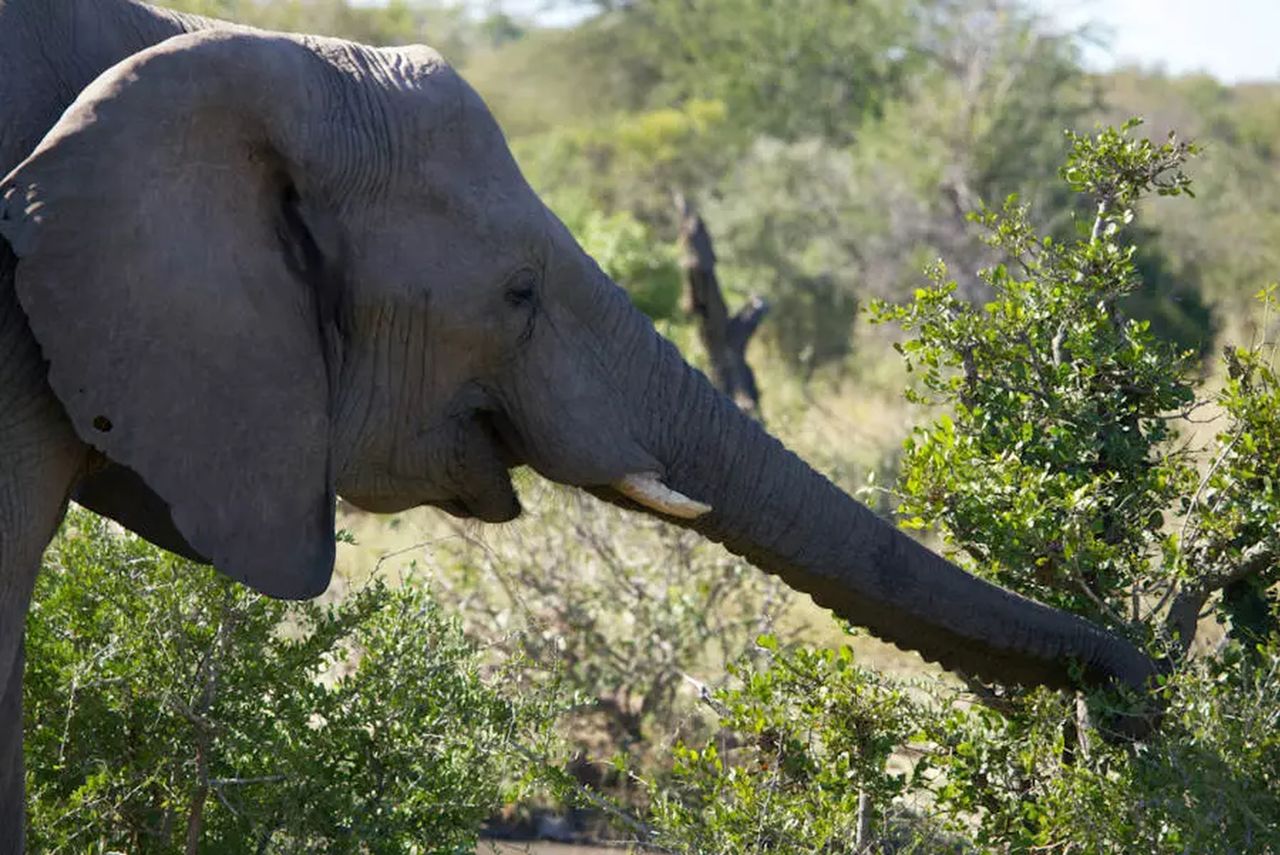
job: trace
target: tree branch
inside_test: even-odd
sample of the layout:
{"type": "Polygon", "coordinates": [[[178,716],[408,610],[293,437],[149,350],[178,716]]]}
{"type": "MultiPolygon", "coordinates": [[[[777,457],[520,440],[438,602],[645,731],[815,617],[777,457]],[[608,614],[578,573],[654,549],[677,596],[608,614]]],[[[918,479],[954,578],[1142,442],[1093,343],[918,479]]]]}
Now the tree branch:
{"type": "Polygon", "coordinates": [[[760,395],[755,376],[745,357],[746,349],[752,336],[769,310],[769,303],[754,295],[742,309],[730,317],[716,271],[717,260],[710,235],[702,218],[685,196],[679,194],[676,200],[680,215],[680,233],[681,265],[685,284],[685,309],[697,322],[700,337],[709,359],[712,378],[716,386],[749,413],[759,413],[760,395]]]}
{"type": "Polygon", "coordinates": [[[1280,562],[1280,554],[1272,544],[1256,544],[1244,550],[1239,562],[1209,574],[1199,580],[1194,586],[1185,589],[1175,597],[1165,621],[1166,633],[1179,644],[1179,653],[1185,654],[1195,639],[1196,625],[1206,602],[1213,593],[1235,582],[1263,572],[1280,562]]]}

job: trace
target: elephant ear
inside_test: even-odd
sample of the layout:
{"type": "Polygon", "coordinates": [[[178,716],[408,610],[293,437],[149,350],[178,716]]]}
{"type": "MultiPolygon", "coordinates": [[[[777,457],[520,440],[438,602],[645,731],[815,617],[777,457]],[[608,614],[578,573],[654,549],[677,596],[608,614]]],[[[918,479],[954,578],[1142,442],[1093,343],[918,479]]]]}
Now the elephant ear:
{"type": "Polygon", "coordinates": [[[17,289],[21,305],[50,365],[49,381],[82,438],[139,475],[168,505],[182,538],[224,572],[271,596],[297,599],[320,594],[329,583],[334,557],[334,488],[329,455],[330,394],[322,303],[298,258],[299,241],[316,253],[298,214],[301,159],[293,149],[317,57],[297,41],[242,32],[179,36],[113,67],[86,89],[27,160],[0,184],[0,230],[18,254],[17,289]]]}

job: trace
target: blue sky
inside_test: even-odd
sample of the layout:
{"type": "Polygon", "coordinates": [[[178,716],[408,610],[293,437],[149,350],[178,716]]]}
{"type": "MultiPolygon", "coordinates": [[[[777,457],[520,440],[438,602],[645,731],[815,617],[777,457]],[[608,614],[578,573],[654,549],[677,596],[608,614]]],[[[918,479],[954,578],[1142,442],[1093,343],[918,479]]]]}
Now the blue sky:
{"type": "MultiPolygon", "coordinates": [[[[1225,81],[1280,79],[1280,0],[1031,0],[1032,5],[1042,10],[1057,26],[1073,28],[1093,22],[1097,32],[1106,37],[1110,47],[1089,50],[1086,58],[1091,66],[1103,71],[1120,63],[1162,67],[1172,73],[1206,71],[1225,81]]],[[[509,12],[536,15],[544,0],[506,0],[502,4],[509,12]]],[[[563,22],[570,18],[562,13],[556,16],[563,22]]],[[[558,22],[542,16],[547,23],[558,22]]]]}

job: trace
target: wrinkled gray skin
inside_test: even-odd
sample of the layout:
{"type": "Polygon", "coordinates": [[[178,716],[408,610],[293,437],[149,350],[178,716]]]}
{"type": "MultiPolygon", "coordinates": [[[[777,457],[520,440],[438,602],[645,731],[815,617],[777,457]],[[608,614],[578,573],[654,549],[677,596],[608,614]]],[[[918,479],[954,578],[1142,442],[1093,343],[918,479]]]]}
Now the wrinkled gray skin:
{"type": "Polygon", "coordinates": [[[174,551],[206,558],[227,574],[275,597],[308,598],[326,589],[332,568],[335,493],[369,510],[389,512],[424,504],[498,523],[520,513],[507,471],[519,463],[626,507],[638,507],[607,486],[628,473],[656,472],[674,489],[715,509],[690,525],[847,618],[947,666],[1002,681],[1067,685],[1069,662],[1079,662],[1088,681],[1143,685],[1154,665],[1134,647],[1093,625],[974,579],[885,524],[782,447],[690,368],[583,251],[525,183],[482,100],[433,52],[423,47],[377,50],[333,40],[273,35],[164,12],[127,0],[0,0],[0,311],[0,854],[22,851],[21,636],[34,575],[70,496],[174,551]]]}

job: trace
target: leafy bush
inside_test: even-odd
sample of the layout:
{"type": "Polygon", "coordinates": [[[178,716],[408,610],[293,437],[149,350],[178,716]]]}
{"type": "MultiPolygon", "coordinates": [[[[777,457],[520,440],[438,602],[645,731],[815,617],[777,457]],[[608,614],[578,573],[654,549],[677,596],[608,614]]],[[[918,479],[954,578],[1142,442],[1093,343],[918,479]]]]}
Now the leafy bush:
{"type": "Polygon", "coordinates": [[[1140,746],[1121,746],[1089,739],[1073,745],[1063,738],[1074,731],[1075,700],[1043,690],[1024,700],[1013,715],[1003,715],[983,707],[958,707],[927,721],[922,729],[931,749],[914,771],[918,787],[934,796],[933,815],[956,833],[968,836],[985,851],[1216,853],[1280,851],[1280,773],[1280,642],[1254,649],[1256,664],[1247,663],[1238,649],[1186,665],[1164,687],[1167,709],[1160,737],[1140,746]]]}
{"type": "Polygon", "coordinates": [[[1082,709],[1052,693],[1004,693],[1002,720],[962,741],[1005,756],[1003,778],[969,762],[944,764],[949,787],[971,790],[967,797],[939,802],[944,808],[983,811],[979,840],[988,845],[1071,845],[1081,850],[1205,851],[1250,850],[1271,831],[1256,818],[1280,815],[1274,768],[1256,762],[1256,752],[1271,758],[1270,739],[1236,716],[1257,716],[1277,700],[1274,666],[1275,649],[1258,646],[1280,629],[1280,614],[1264,595],[1280,578],[1276,483],[1280,458],[1267,451],[1280,433],[1273,351],[1261,345],[1226,350],[1227,385],[1217,395],[1203,390],[1194,356],[1157,341],[1149,323],[1124,317],[1123,302],[1140,287],[1134,222],[1144,195],[1188,196],[1191,183],[1183,167],[1196,148],[1172,139],[1160,144],[1132,137],[1133,121],[1090,137],[1071,136],[1073,151],[1061,175],[1092,211],[1073,241],[1041,239],[1015,202],[979,216],[1005,261],[982,273],[995,298],[981,309],[957,302],[942,270],[909,306],[880,310],[915,336],[902,346],[909,363],[922,371],[917,399],[945,406],[952,412],[917,430],[907,443],[899,489],[908,525],[935,528],[972,570],[1022,592],[1105,622],[1168,659],[1177,672],[1163,692],[1171,720],[1154,744],[1133,754],[1093,745],[1082,709]],[[1187,659],[1207,603],[1224,615],[1230,645],[1196,663],[1187,659]],[[1216,408],[1219,431],[1210,444],[1192,438],[1216,408]],[[1214,816],[1218,835],[1202,834],[1205,815],[1214,816]],[[1241,791],[1229,772],[1255,775],[1241,791]],[[1240,621],[1232,608],[1250,610],[1252,623],[1240,621]]]}
{"type": "Polygon", "coordinates": [[[1048,691],[1033,692],[1009,715],[972,702],[972,697],[938,684],[901,685],[856,665],[848,651],[778,651],[768,638],[766,655],[737,669],[738,685],[712,694],[724,729],[713,741],[676,747],[671,782],[656,782],[647,843],[668,851],[707,853],[917,852],[1215,853],[1280,851],[1280,694],[1280,642],[1257,648],[1251,665],[1243,663],[1238,651],[1184,668],[1166,687],[1168,706],[1162,736],[1143,746],[1119,746],[1091,740],[1083,747],[1063,742],[1076,720],[1075,699],[1048,691]]]}
{"type": "Polygon", "coordinates": [[[531,783],[535,774],[524,750],[540,750],[554,711],[548,693],[521,691],[515,664],[487,676],[456,621],[442,616],[427,591],[412,585],[393,591],[374,583],[338,605],[288,604],[261,597],[213,572],[155,549],[87,512],[75,511],[47,556],[27,633],[26,737],[33,851],[223,852],[471,852],[482,822],[531,783]]]}
{"type": "Polygon", "coordinates": [[[656,786],[651,816],[655,828],[654,843],[674,851],[706,853],[844,852],[856,841],[869,842],[872,827],[882,840],[893,834],[888,816],[873,818],[876,805],[884,806],[904,792],[908,777],[901,768],[889,769],[890,756],[912,736],[920,710],[906,692],[874,673],[855,666],[850,648],[813,651],[801,649],[778,655],[778,641],[770,635],[758,639],[768,662],[731,669],[741,685],[716,692],[711,701],[728,736],[697,745],[676,745],[670,784],[656,786]]]}
{"type": "MultiPolygon", "coordinates": [[[[853,666],[845,654],[790,652],[741,669],[739,685],[716,694],[725,729],[718,742],[680,751],[674,764],[675,786],[655,785],[654,838],[695,851],[844,851],[852,838],[881,851],[935,851],[967,841],[983,852],[1280,852],[1280,612],[1274,592],[1280,568],[1280,386],[1271,346],[1226,349],[1226,382],[1216,394],[1203,390],[1192,355],[1157,341],[1148,323],[1124,317],[1123,301],[1139,287],[1133,226],[1142,196],[1187,194],[1191,185],[1182,167],[1195,147],[1136,139],[1131,124],[1078,138],[1062,176],[1092,212],[1072,240],[1041,239],[1016,201],[977,216],[1003,260],[981,274],[994,297],[985,307],[963,302],[941,266],[907,306],[877,306],[878,319],[899,322],[910,333],[901,350],[920,378],[910,397],[944,411],[908,438],[896,491],[906,526],[937,530],[958,561],[1010,587],[1104,622],[1168,659],[1173,672],[1158,690],[1165,714],[1160,730],[1142,745],[1100,739],[1119,699],[1103,691],[1088,698],[967,681],[968,692],[922,683],[916,697],[853,666]],[[1192,642],[1205,632],[1206,605],[1216,612],[1226,633],[1223,642],[1192,657],[1192,642]],[[1203,446],[1192,437],[1215,409],[1218,434],[1203,446]],[[879,817],[881,828],[873,845],[869,825],[879,817]]],[[[1261,294],[1265,307],[1276,308],[1275,288],[1261,294]]]]}
{"type": "Polygon", "coordinates": [[[961,547],[977,572],[1067,608],[1123,624],[1131,587],[1146,582],[1164,539],[1165,509],[1195,488],[1194,460],[1177,442],[1176,414],[1194,403],[1192,363],[1155,340],[1147,324],[1123,318],[1117,303],[1138,287],[1133,265],[1134,247],[1123,244],[1122,229],[1132,219],[1138,195],[1157,183],[1169,194],[1186,189],[1179,165],[1187,150],[1171,143],[1156,149],[1105,131],[1094,149],[1083,139],[1065,173],[1075,184],[1097,188],[1097,218],[1079,240],[1066,243],[1038,239],[1013,199],[1001,215],[987,210],[980,217],[991,230],[991,241],[1009,260],[982,273],[995,298],[980,308],[960,301],[942,266],[933,269],[933,282],[904,307],[878,306],[880,320],[898,321],[914,337],[901,346],[909,365],[920,370],[920,390],[907,393],[915,401],[947,405],[953,412],[916,431],[905,447],[901,510],[910,528],[942,523],[944,538],[961,547]]]}
{"type": "MultiPolygon", "coordinates": [[[[1276,375],[1265,346],[1227,349],[1229,382],[1216,397],[1200,388],[1192,353],[1175,351],[1155,339],[1148,323],[1125,318],[1120,304],[1139,287],[1134,247],[1126,238],[1142,195],[1185,195],[1191,186],[1182,166],[1195,148],[1172,141],[1159,145],[1130,137],[1134,122],[1091,138],[1077,138],[1063,178],[1088,199],[1095,214],[1073,242],[1039,239],[1013,201],[1002,214],[982,213],[993,243],[1008,259],[983,273],[996,298],[982,309],[957,301],[943,271],[904,308],[880,307],[880,319],[897,321],[916,336],[902,346],[909,364],[920,369],[922,390],[910,393],[918,400],[945,405],[954,413],[916,430],[907,444],[900,487],[903,513],[913,527],[935,526],[977,573],[1110,624],[1141,641],[1158,640],[1185,650],[1196,634],[1195,615],[1218,591],[1249,578],[1265,589],[1280,579],[1280,544],[1274,532],[1280,505],[1271,485],[1280,475],[1280,460],[1264,451],[1280,429],[1280,412],[1268,406],[1277,393],[1276,375]],[[1200,449],[1187,440],[1212,406],[1223,412],[1213,446],[1200,449]]],[[[1274,290],[1262,294],[1265,304],[1274,304],[1274,290]]]]}

